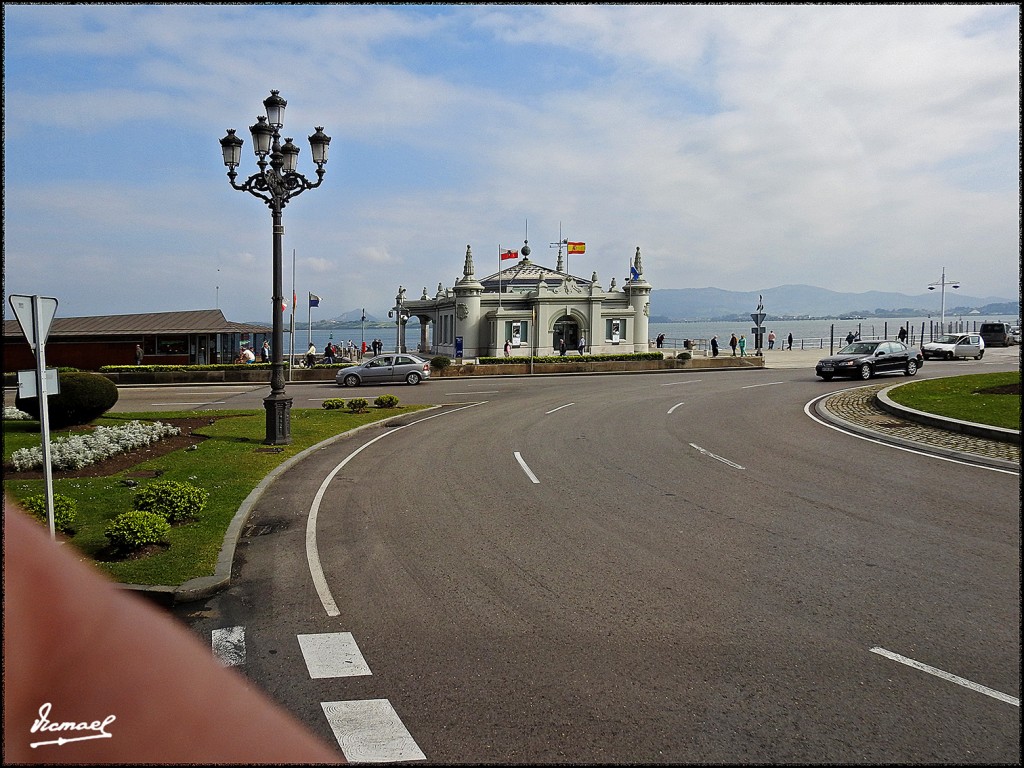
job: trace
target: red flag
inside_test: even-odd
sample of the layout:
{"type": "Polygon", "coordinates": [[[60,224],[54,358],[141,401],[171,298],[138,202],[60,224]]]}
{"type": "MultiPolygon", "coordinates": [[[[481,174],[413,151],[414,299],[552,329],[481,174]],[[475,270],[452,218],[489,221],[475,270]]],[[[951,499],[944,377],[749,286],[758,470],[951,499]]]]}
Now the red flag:
{"type": "Polygon", "coordinates": [[[570,254],[580,254],[585,253],[585,242],[571,242],[567,242],[567,252],[570,254]]]}
{"type": "Polygon", "coordinates": [[[500,260],[515,259],[519,258],[519,254],[518,250],[503,250],[500,255],[500,260]]]}

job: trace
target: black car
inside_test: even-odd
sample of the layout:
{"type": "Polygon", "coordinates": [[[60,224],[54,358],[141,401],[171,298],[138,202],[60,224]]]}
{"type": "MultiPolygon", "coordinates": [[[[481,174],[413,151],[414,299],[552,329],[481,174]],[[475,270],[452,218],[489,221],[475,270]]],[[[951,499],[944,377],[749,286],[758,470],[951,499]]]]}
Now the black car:
{"type": "Polygon", "coordinates": [[[820,360],[815,367],[816,375],[827,381],[836,376],[847,376],[867,380],[879,373],[900,372],[907,376],[913,376],[924,363],[924,359],[920,350],[897,341],[858,341],[848,344],[835,355],[820,360]]]}

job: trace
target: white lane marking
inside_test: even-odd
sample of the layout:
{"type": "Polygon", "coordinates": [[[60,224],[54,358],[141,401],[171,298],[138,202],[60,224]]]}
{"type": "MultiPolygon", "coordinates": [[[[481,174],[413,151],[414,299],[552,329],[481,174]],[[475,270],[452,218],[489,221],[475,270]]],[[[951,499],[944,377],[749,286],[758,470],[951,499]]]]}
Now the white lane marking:
{"type": "Polygon", "coordinates": [[[427,759],[387,699],[321,702],[324,713],[343,753],[348,762],[366,762],[379,763],[427,759]]]}
{"type": "Polygon", "coordinates": [[[736,463],[715,454],[693,443],[688,444],[703,454],[720,461],[728,465],[743,471],[744,467],[736,463]]]}
{"type": "Polygon", "coordinates": [[[575,403],[570,403],[557,407],[545,413],[545,415],[549,415],[559,410],[575,405],[575,403]]]}
{"type": "Polygon", "coordinates": [[[667,414],[672,414],[674,410],[683,405],[685,403],[682,402],[678,403],[668,410],[667,414]]]}
{"type": "Polygon", "coordinates": [[[683,381],[679,381],[664,383],[660,386],[671,386],[679,384],[697,383],[703,380],[685,380],[683,381]]]}
{"type": "Polygon", "coordinates": [[[493,390],[491,391],[483,391],[461,392],[453,392],[443,393],[447,396],[462,396],[484,394],[492,394],[499,393],[501,390],[493,390]]]}
{"type": "Polygon", "coordinates": [[[941,455],[913,449],[868,437],[832,424],[818,417],[812,412],[814,403],[835,393],[830,391],[813,399],[804,405],[804,413],[813,420],[822,425],[853,437],[884,446],[926,457],[963,465],[979,469],[1014,475],[1020,475],[1017,471],[973,463],[941,455]]]}
{"type": "Polygon", "coordinates": [[[879,647],[873,647],[870,651],[892,660],[946,680],[999,700],[1020,707],[1019,699],[944,671],[923,663],[879,647]]]}
{"type": "Polygon", "coordinates": [[[351,632],[296,635],[311,679],[317,679],[368,675],[372,674],[353,637],[351,632]]]}
{"type": "Polygon", "coordinates": [[[534,484],[539,484],[540,482],[533,472],[532,472],[519,452],[514,452],[514,456],[524,471],[534,484]]]}
{"type": "Polygon", "coordinates": [[[237,666],[245,663],[245,640],[244,625],[212,630],[211,637],[212,650],[216,658],[225,666],[237,666]]]}
{"type": "Polygon", "coordinates": [[[331,471],[322,482],[311,505],[307,519],[305,542],[308,565],[317,593],[328,616],[338,616],[340,612],[327,585],[317,547],[316,524],[321,502],[331,481],[345,465],[361,452],[376,442],[404,429],[438,417],[476,406],[485,403],[475,403],[423,418],[411,423],[393,427],[388,431],[370,440],[352,452],[331,471]]]}
{"type": "Polygon", "coordinates": [[[783,384],[784,382],[779,381],[777,382],[771,382],[753,385],[747,385],[740,388],[751,388],[783,384]]]}

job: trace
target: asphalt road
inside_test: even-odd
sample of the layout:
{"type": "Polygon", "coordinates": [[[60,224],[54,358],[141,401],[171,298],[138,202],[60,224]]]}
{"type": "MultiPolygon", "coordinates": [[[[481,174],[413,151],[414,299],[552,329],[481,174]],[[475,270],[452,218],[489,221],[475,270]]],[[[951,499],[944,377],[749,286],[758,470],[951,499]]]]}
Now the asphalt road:
{"type": "MultiPolygon", "coordinates": [[[[857,762],[1020,763],[1020,691],[1020,477],[889,448],[826,428],[805,415],[804,405],[819,394],[858,383],[822,382],[801,369],[432,381],[421,386],[359,389],[361,397],[391,391],[405,402],[439,402],[445,407],[351,435],[315,453],[272,484],[258,503],[237,552],[232,587],[215,597],[174,609],[202,638],[245,628],[238,668],[332,744],[331,715],[352,701],[388,701],[416,749],[403,757],[441,763],[574,763],[857,762]],[[349,639],[359,651],[341,660],[350,670],[315,677],[304,645],[319,637],[349,639]]],[[[339,394],[336,387],[309,384],[290,387],[297,407],[339,394]]],[[[214,387],[220,408],[259,406],[265,386],[227,396],[214,387]]],[[[965,372],[969,365],[930,363],[926,373],[965,372]]],[[[155,410],[133,405],[136,390],[123,390],[119,410],[155,410]]]]}

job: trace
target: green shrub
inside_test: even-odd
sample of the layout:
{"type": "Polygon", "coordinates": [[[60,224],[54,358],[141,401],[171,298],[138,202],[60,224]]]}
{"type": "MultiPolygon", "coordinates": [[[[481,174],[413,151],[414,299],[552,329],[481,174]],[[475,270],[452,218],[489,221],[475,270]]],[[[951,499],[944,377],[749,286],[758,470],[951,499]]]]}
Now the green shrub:
{"type": "MultiPolygon", "coordinates": [[[[59,372],[58,377],[60,393],[55,395],[48,395],[47,400],[50,425],[54,429],[88,423],[101,416],[116,404],[118,397],[117,387],[107,378],[97,374],[82,372],[59,372]]],[[[38,420],[40,416],[39,398],[23,398],[17,396],[15,402],[16,407],[38,420]]]]}
{"type": "Polygon", "coordinates": [[[347,404],[347,408],[354,413],[359,413],[365,411],[368,407],[368,401],[364,398],[351,398],[347,404]]]}
{"type": "Polygon", "coordinates": [[[135,510],[150,512],[158,515],[171,524],[197,518],[204,508],[209,494],[204,490],[187,483],[167,480],[152,483],[141,489],[135,494],[133,502],[135,510]]]}
{"type": "Polygon", "coordinates": [[[451,359],[446,356],[440,355],[433,357],[430,361],[431,368],[432,368],[438,371],[442,371],[451,365],[451,359]]]}
{"type": "Polygon", "coordinates": [[[399,399],[397,396],[390,394],[385,394],[377,397],[374,401],[374,405],[378,408],[396,408],[399,404],[399,399]]]}
{"type": "Polygon", "coordinates": [[[325,400],[322,404],[322,408],[330,410],[344,408],[345,404],[345,400],[338,398],[330,398],[325,400]]]}
{"type": "Polygon", "coordinates": [[[692,356],[691,352],[687,351],[683,351],[677,355],[677,359],[682,360],[691,360],[692,356]]]}
{"type": "MultiPolygon", "coordinates": [[[[72,498],[59,494],[54,494],[53,498],[55,529],[68,533],[72,532],[76,519],[77,513],[76,502],[72,498]]],[[[48,526],[48,516],[45,495],[41,494],[23,499],[22,504],[25,509],[37,519],[48,526]]]]}
{"type": "Polygon", "coordinates": [[[147,545],[166,542],[170,531],[170,524],[160,515],[150,512],[139,510],[132,510],[119,515],[109,523],[105,530],[105,534],[115,548],[122,551],[131,551],[147,545]]]}

